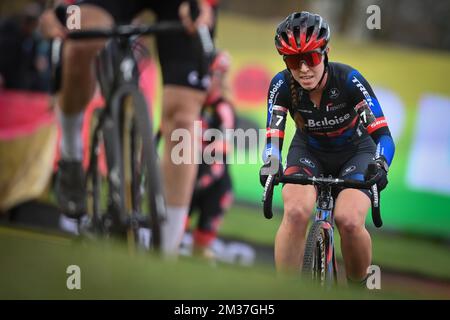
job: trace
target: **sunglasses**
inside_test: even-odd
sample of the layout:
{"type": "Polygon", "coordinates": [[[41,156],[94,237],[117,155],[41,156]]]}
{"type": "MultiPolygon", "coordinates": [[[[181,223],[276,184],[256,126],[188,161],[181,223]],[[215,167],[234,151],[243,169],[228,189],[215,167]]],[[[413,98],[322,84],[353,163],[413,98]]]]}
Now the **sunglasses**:
{"type": "Polygon", "coordinates": [[[322,61],[322,57],[324,52],[323,50],[313,50],[315,51],[311,51],[300,54],[292,55],[287,55],[283,56],[283,59],[286,65],[289,69],[296,69],[300,68],[301,62],[303,61],[310,67],[314,67],[318,65],[322,61]]]}

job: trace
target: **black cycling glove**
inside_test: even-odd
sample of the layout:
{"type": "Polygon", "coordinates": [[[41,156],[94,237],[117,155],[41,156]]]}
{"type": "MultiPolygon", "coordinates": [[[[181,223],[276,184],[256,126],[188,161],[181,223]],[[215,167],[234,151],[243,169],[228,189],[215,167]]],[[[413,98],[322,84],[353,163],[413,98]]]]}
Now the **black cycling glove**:
{"type": "Polygon", "coordinates": [[[283,172],[283,168],[281,162],[276,158],[268,158],[264,164],[260,169],[259,173],[260,181],[261,185],[264,187],[269,174],[274,174],[278,176],[281,176],[283,172]]]}
{"type": "Polygon", "coordinates": [[[375,159],[376,165],[377,163],[378,171],[381,175],[381,177],[377,183],[378,190],[381,191],[386,188],[386,187],[388,183],[387,175],[389,168],[388,164],[384,156],[381,156],[375,159]]]}

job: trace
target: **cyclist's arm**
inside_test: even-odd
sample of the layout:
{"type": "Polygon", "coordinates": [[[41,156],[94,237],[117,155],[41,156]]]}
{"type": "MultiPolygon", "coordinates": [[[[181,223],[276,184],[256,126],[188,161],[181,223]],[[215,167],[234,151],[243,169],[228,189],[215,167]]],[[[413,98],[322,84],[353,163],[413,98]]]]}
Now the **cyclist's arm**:
{"type": "Polygon", "coordinates": [[[367,127],[367,131],[377,145],[376,154],[376,158],[383,156],[386,160],[389,166],[393,159],[395,151],[395,145],[393,140],[385,117],[380,104],[373,91],[370,85],[360,73],[355,70],[350,74],[348,81],[354,93],[355,101],[355,105],[364,101],[368,104],[376,120],[367,127]]]}
{"type": "Polygon", "coordinates": [[[282,162],[282,158],[281,154],[285,131],[286,120],[288,111],[288,107],[290,104],[290,97],[288,88],[283,73],[279,72],[271,81],[268,92],[267,104],[268,108],[266,126],[266,144],[265,151],[263,155],[263,161],[266,162],[269,158],[271,159],[275,158],[282,162]]]}
{"type": "MultiPolygon", "coordinates": [[[[235,129],[235,116],[234,109],[231,103],[227,101],[221,101],[216,107],[216,111],[219,121],[219,127],[223,135],[223,139],[217,138],[208,146],[210,150],[214,150],[216,155],[220,154],[224,156],[229,152],[231,152],[232,143],[226,139],[231,138],[235,135],[227,134],[227,129],[235,129]]],[[[216,181],[222,178],[225,172],[225,165],[226,158],[224,158],[222,163],[220,162],[216,162],[210,165],[202,164],[202,170],[199,170],[199,175],[196,188],[201,189],[207,187],[216,181]]]]}
{"type": "Polygon", "coordinates": [[[199,175],[197,179],[195,189],[198,190],[203,189],[208,187],[218,180],[222,179],[225,173],[225,163],[215,162],[209,165],[201,164],[201,168],[198,169],[202,171],[199,175]]]}
{"type": "Polygon", "coordinates": [[[227,134],[227,130],[234,129],[235,127],[235,116],[234,109],[230,102],[226,101],[221,101],[217,106],[216,112],[219,120],[219,128],[221,131],[223,136],[223,140],[218,138],[212,143],[211,149],[212,147],[216,153],[226,154],[230,150],[231,142],[232,141],[226,140],[232,138],[233,135],[227,134]]]}
{"type": "Polygon", "coordinates": [[[198,3],[199,14],[195,21],[192,20],[190,10],[189,1],[182,2],[179,8],[179,13],[180,19],[185,28],[192,34],[202,25],[206,25],[210,28],[212,28],[214,21],[213,5],[216,5],[216,2],[209,0],[192,0],[198,3]]]}

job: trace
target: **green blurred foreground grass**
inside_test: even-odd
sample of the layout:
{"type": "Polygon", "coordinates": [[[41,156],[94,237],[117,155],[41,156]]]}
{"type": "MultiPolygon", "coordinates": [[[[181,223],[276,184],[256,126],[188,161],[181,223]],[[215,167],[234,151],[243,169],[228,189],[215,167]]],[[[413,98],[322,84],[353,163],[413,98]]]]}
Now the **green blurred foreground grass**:
{"type": "MultiPolygon", "coordinates": [[[[397,235],[390,234],[375,230],[372,225],[368,225],[371,229],[373,252],[373,263],[380,265],[381,268],[385,267],[404,272],[411,272],[418,275],[433,277],[450,280],[450,247],[448,244],[438,243],[428,240],[410,237],[399,234],[397,235]]],[[[227,236],[259,244],[273,246],[275,235],[281,220],[281,214],[274,214],[273,220],[268,220],[263,217],[262,209],[253,208],[242,206],[234,206],[227,214],[225,218],[221,234],[227,236]]],[[[338,257],[342,257],[340,251],[340,242],[338,232],[335,232],[338,257]]]]}
{"type": "Polygon", "coordinates": [[[176,261],[163,260],[151,255],[141,254],[130,255],[123,245],[110,242],[81,242],[61,237],[22,230],[0,227],[0,251],[2,258],[0,266],[0,299],[208,299],[371,299],[427,298],[425,295],[421,297],[413,296],[409,293],[390,292],[385,290],[373,291],[351,290],[345,287],[326,291],[302,282],[300,278],[275,276],[273,269],[261,267],[237,267],[228,265],[211,266],[203,261],[191,258],[183,258],[176,261]],[[69,265],[78,265],[81,270],[81,290],[68,290],[66,286],[68,275],[66,271],[69,265]]]}

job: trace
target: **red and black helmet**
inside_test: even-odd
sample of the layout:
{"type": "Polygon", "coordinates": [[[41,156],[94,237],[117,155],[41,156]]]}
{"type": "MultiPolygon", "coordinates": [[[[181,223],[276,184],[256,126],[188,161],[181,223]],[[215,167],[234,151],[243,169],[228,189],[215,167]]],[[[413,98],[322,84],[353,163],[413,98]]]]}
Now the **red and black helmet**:
{"type": "Polygon", "coordinates": [[[319,15],[310,13],[306,11],[296,12],[291,14],[283,21],[277,27],[275,38],[275,45],[280,55],[292,55],[312,51],[318,49],[323,51],[326,47],[330,38],[330,29],[328,23],[319,15]]]}

